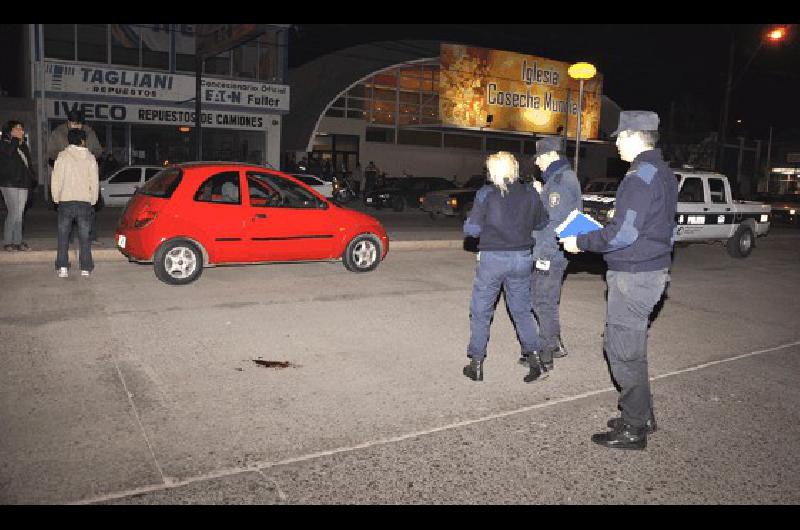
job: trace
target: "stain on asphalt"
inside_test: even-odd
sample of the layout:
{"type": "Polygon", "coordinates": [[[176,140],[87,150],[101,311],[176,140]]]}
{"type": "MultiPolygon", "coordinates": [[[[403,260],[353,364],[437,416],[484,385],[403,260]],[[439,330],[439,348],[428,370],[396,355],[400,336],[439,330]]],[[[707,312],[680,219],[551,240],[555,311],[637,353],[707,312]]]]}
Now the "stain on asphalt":
{"type": "Polygon", "coordinates": [[[280,369],[292,367],[297,369],[298,365],[285,361],[271,361],[258,359],[252,360],[256,365],[261,366],[267,368],[273,368],[280,369]]]}

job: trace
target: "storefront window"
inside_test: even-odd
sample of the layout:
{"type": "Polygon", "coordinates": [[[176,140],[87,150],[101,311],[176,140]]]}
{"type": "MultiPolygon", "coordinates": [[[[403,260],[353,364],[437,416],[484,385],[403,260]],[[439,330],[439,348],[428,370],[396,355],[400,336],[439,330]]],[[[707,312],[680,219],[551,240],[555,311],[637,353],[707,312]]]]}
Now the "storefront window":
{"type": "Polygon", "coordinates": [[[280,81],[280,45],[277,31],[268,31],[259,37],[258,66],[258,79],[264,81],[280,81]]]}
{"type": "Polygon", "coordinates": [[[176,30],[175,37],[175,59],[176,63],[175,67],[177,71],[195,72],[195,43],[194,28],[192,24],[174,24],[176,30]]]}
{"type": "Polygon", "coordinates": [[[479,136],[474,136],[451,134],[444,134],[444,148],[458,148],[480,150],[482,149],[482,138],[479,136]]]}
{"type": "Polygon", "coordinates": [[[134,66],[140,66],[140,35],[139,28],[131,24],[110,24],[111,44],[111,61],[113,64],[134,66]]]}
{"type": "Polygon", "coordinates": [[[108,30],[106,24],[77,24],[78,51],[78,60],[83,61],[108,63],[108,30]]]}
{"type": "Polygon", "coordinates": [[[232,50],[233,56],[233,76],[236,77],[251,79],[256,79],[257,75],[258,57],[258,45],[257,41],[251,41],[240,46],[232,50]]]}
{"type": "Polygon", "coordinates": [[[516,140],[501,138],[486,138],[486,152],[507,151],[513,153],[520,153],[520,141],[516,140]]]}
{"type": "Polygon", "coordinates": [[[230,75],[231,65],[231,54],[229,50],[216,56],[207,58],[204,62],[204,73],[213,75],[228,76],[230,75]]]}
{"type": "Polygon", "coordinates": [[[395,130],[391,128],[366,127],[365,140],[366,142],[383,143],[393,143],[395,130]]]}
{"type": "Polygon", "coordinates": [[[196,156],[193,133],[181,133],[177,127],[166,126],[131,125],[131,164],[159,165],[194,160],[196,156]]]}
{"type": "Polygon", "coordinates": [[[48,58],[70,60],[75,60],[75,24],[43,24],[44,32],[44,40],[45,56],[48,58]]]}
{"type": "Polygon", "coordinates": [[[169,69],[169,55],[171,36],[171,32],[168,24],[156,24],[142,27],[140,32],[142,45],[142,68],[159,69],[165,70],[169,69]]]}
{"type": "Polygon", "coordinates": [[[441,147],[442,137],[441,133],[428,131],[406,130],[401,129],[398,133],[398,144],[414,145],[434,147],[441,147]]]}

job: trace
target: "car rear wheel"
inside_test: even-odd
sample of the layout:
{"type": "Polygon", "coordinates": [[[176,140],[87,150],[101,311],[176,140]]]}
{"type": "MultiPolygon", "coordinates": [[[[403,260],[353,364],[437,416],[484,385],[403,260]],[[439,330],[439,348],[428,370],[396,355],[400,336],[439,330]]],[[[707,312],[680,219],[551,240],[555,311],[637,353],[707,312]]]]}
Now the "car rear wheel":
{"type": "Polygon", "coordinates": [[[752,230],[746,226],[740,226],[731,238],[727,241],[727,248],[728,252],[732,257],[739,258],[745,258],[750,254],[754,245],[754,240],[755,238],[752,230]]]}
{"type": "Polygon", "coordinates": [[[381,256],[381,247],[377,236],[370,234],[361,234],[352,239],[347,246],[343,255],[343,263],[346,268],[353,272],[368,272],[373,270],[379,265],[381,256]]]}
{"type": "Polygon", "coordinates": [[[163,282],[173,285],[183,285],[188,284],[198,279],[202,273],[203,267],[203,256],[197,245],[190,241],[183,239],[175,239],[163,243],[156,252],[154,256],[154,270],[157,278],[163,282]]]}

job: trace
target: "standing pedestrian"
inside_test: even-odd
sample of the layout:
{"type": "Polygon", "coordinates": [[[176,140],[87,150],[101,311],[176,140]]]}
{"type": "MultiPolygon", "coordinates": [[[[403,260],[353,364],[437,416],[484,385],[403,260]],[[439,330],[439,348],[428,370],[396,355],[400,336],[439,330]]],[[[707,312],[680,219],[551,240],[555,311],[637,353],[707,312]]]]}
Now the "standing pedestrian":
{"type": "Polygon", "coordinates": [[[31,251],[30,247],[23,239],[23,218],[29,192],[36,180],[32,167],[31,155],[25,140],[24,124],[16,120],[10,120],[3,127],[0,142],[0,191],[6,204],[7,212],[4,227],[4,251],[31,251]]]}
{"type": "Polygon", "coordinates": [[[513,320],[522,349],[529,354],[531,372],[524,378],[526,383],[547,377],[547,369],[541,363],[537,353],[539,346],[538,334],[531,310],[531,273],[533,265],[532,248],[534,244],[533,232],[546,227],[548,218],[538,193],[531,185],[519,182],[519,169],[517,160],[509,152],[499,152],[487,158],[491,184],[486,184],[477,191],[472,211],[464,224],[464,234],[470,237],[479,237],[477,266],[470,306],[470,325],[471,331],[467,354],[471,361],[463,370],[465,376],[475,381],[482,381],[484,376],[483,364],[487,353],[490,325],[501,289],[505,292],[506,304],[513,320]]]}
{"type": "Polygon", "coordinates": [[[357,161],[351,177],[352,184],[355,197],[360,197],[361,193],[363,177],[362,169],[359,163],[357,161]]]}
{"type": "Polygon", "coordinates": [[[612,136],[617,136],[616,144],[622,160],[631,162],[631,167],[619,186],[616,197],[615,214],[611,222],[602,229],[562,240],[565,250],[573,253],[588,251],[603,253],[608,266],[606,278],[608,287],[606,325],[604,335],[604,345],[613,378],[620,387],[619,406],[622,416],[608,421],[611,431],[592,435],[592,441],[605,447],[624,449],[645,449],[648,434],[657,431],[649,384],[647,354],[647,336],[649,316],[662,295],[668,282],[672,251],[676,233],[677,183],[675,176],[663,159],[661,150],[657,148],[659,116],[650,111],[622,111],[619,126],[612,136]]]}
{"type": "MultiPolygon", "coordinates": [[[[552,371],[554,357],[564,357],[567,353],[561,338],[559,307],[563,279],[568,263],[567,259],[558,244],[555,228],[562,223],[573,210],[582,211],[582,204],[580,183],[568,160],[561,153],[561,138],[547,137],[536,142],[535,162],[542,172],[542,183],[535,181],[534,185],[540,193],[549,218],[548,226],[534,234],[536,242],[533,252],[535,262],[532,277],[532,306],[539,325],[541,344],[541,360],[552,371]]],[[[523,355],[521,362],[527,365],[527,359],[523,355]]]]}
{"type": "MultiPolygon", "coordinates": [[[[91,154],[96,158],[101,157],[103,150],[95,132],[89,125],[85,124],[83,114],[77,110],[68,111],[67,118],[67,122],[56,127],[49,136],[47,144],[47,156],[52,168],[55,160],[62,151],[67,148],[69,144],[67,136],[68,131],[75,129],[82,130],[86,133],[86,146],[91,154]]],[[[92,210],[90,238],[94,244],[100,244],[97,237],[96,228],[95,210],[92,210]]]]}
{"type": "Polygon", "coordinates": [[[71,129],[68,133],[69,146],[60,153],[55,161],[52,182],[52,190],[53,202],[58,204],[58,247],[55,265],[59,278],[68,278],[68,258],[69,236],[73,223],[78,222],[79,256],[81,275],[85,277],[89,276],[94,267],[89,234],[91,226],[93,211],[92,207],[98,199],[99,189],[98,167],[97,162],[86,146],[86,132],[80,129],[71,129]]]}
{"type": "Polygon", "coordinates": [[[373,191],[376,185],[378,175],[379,171],[378,167],[371,160],[368,165],[364,171],[364,191],[363,198],[366,202],[366,197],[369,193],[373,191]]]}

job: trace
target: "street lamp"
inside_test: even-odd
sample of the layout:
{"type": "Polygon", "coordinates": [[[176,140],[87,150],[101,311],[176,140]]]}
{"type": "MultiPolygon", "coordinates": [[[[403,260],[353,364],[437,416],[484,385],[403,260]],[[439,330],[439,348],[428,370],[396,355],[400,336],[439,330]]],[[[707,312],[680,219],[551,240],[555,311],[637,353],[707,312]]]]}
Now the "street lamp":
{"type": "Polygon", "coordinates": [[[718,137],[719,145],[718,154],[719,158],[715,164],[717,171],[721,170],[724,157],[726,129],[727,129],[730,98],[732,90],[742,79],[747,69],[766,41],[774,43],[778,43],[785,39],[788,33],[788,28],[785,26],[776,26],[763,34],[758,46],[742,69],[738,77],[734,83],[733,78],[733,74],[735,50],[735,38],[732,33],[731,40],[728,75],[726,85],[724,103],[719,134],[718,137]]]}
{"type": "Polygon", "coordinates": [[[575,174],[578,175],[580,151],[580,143],[582,116],[583,95],[584,81],[593,78],[596,73],[596,69],[592,64],[585,62],[578,62],[570,66],[568,70],[568,74],[571,78],[579,80],[579,99],[577,123],[575,160],[574,165],[575,174]]]}

